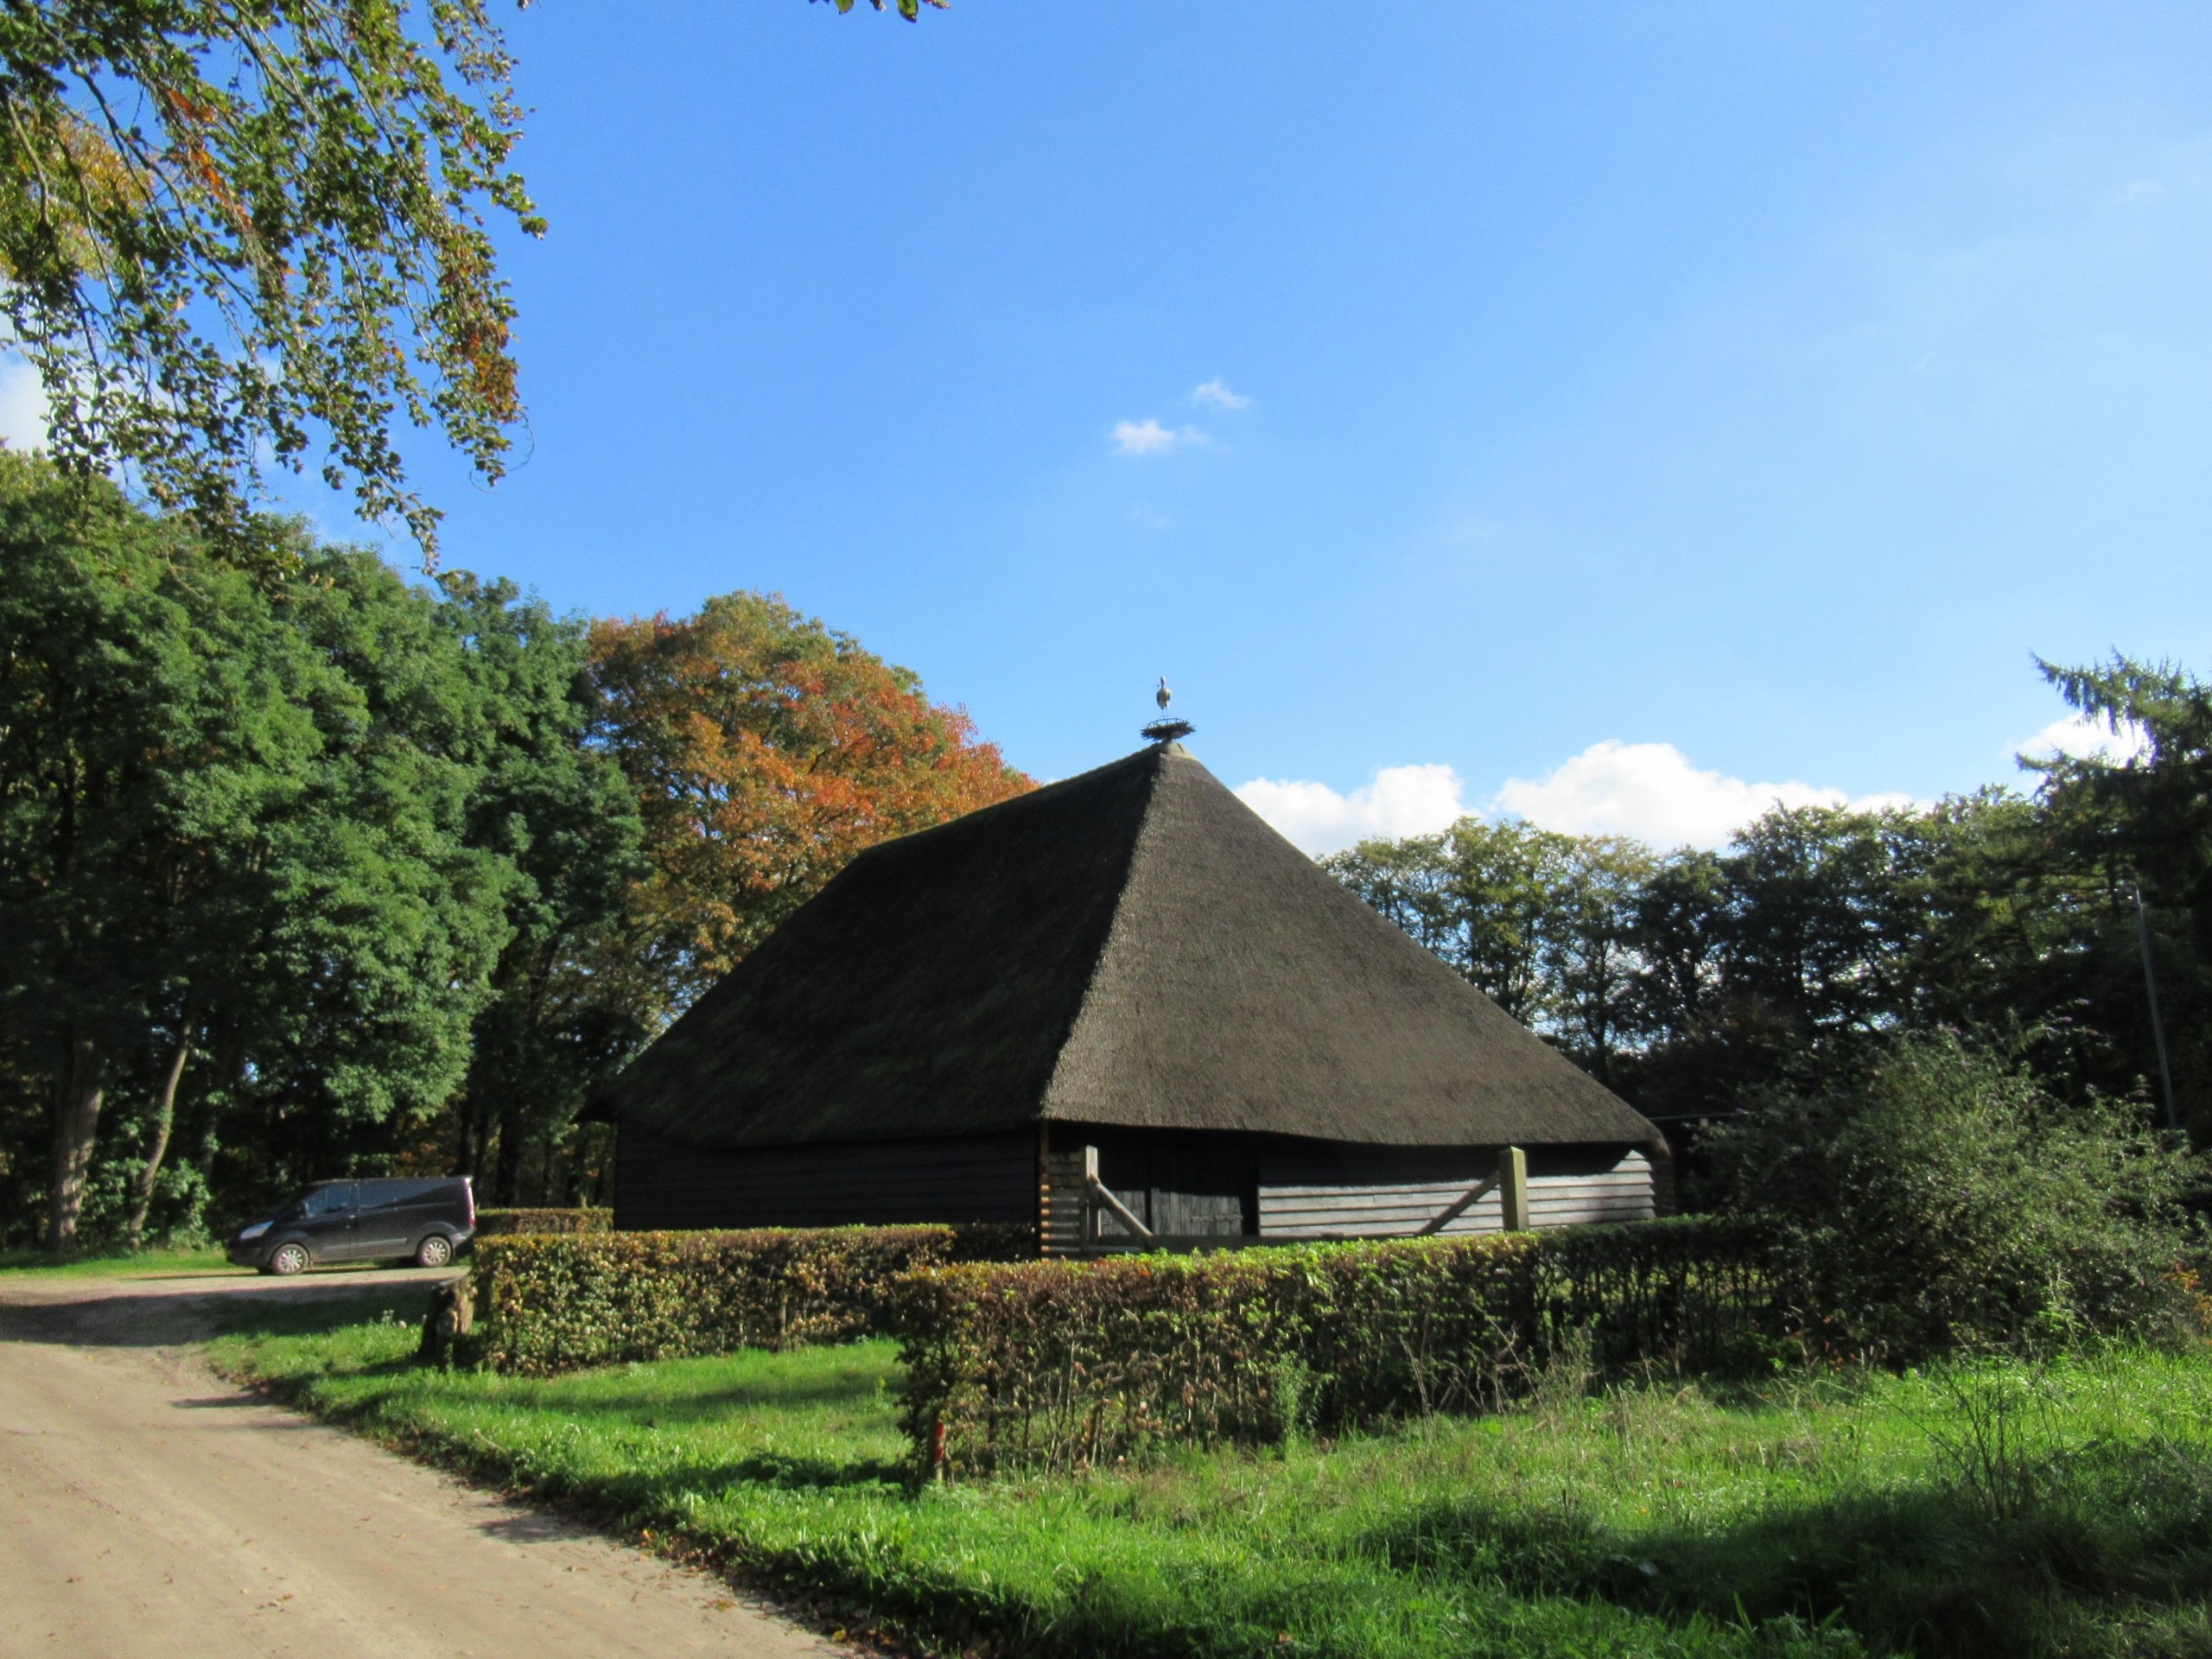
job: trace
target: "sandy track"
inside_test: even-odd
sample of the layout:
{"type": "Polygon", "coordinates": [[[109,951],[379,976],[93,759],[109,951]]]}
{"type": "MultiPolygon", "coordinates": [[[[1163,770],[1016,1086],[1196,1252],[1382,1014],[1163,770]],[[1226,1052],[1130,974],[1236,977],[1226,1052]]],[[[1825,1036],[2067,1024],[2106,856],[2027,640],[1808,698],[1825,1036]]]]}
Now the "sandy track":
{"type": "Polygon", "coordinates": [[[178,1345],[207,1332],[219,1296],[342,1296],[404,1275],[344,1274],[282,1282],[245,1277],[0,1286],[0,1654],[97,1659],[311,1659],[697,1655],[772,1659],[844,1652],[765,1611],[739,1603],[718,1580],[668,1566],[530,1507],[502,1502],[234,1389],[178,1345]]]}

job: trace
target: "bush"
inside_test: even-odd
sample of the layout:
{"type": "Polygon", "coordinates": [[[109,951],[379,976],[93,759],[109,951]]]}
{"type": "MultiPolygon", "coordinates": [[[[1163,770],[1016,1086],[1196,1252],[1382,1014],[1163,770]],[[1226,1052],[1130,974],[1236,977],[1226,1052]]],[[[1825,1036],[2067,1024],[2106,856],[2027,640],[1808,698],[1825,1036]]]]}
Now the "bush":
{"type": "Polygon", "coordinates": [[[480,1238],[519,1234],[549,1235],[602,1234],[613,1231],[613,1210],[601,1207],[565,1208],[488,1208],[477,1211],[475,1236],[480,1238]]]}
{"type": "Polygon", "coordinates": [[[914,1268],[1001,1254],[1030,1236],[1026,1230],[932,1226],[699,1232],[512,1234],[478,1239],[472,1276],[474,1326],[463,1357],[504,1372],[543,1376],[588,1365],[727,1353],[745,1347],[774,1350],[850,1340],[878,1332],[893,1277],[914,1268]]]}
{"type": "Polygon", "coordinates": [[[1901,1040],[1856,1090],[1783,1096],[1711,1135],[1707,1143],[1724,1201],[1783,1213],[1785,1266],[1824,1344],[1837,1353],[1905,1361],[1958,1346],[2051,1346],[2079,1335],[2126,1332],[2156,1338],[2196,1321],[2174,1266],[2187,1247],[2176,1203],[2194,1163],[2146,1133],[2139,1109],[2098,1098],[2069,1106],[2050,1098],[2029,1075],[1948,1036],[1901,1040]]]}
{"type": "Polygon", "coordinates": [[[911,1273],[893,1287],[889,1314],[906,1369],[902,1426],[925,1459],[942,1424],[948,1462],[958,1470],[1094,1465],[1178,1443],[1278,1442],[1312,1427],[1338,1428],[1413,1414],[1471,1408],[1524,1388],[1554,1349],[1572,1344],[1603,1364],[1710,1363],[1756,1352],[1782,1332],[1782,1314],[1765,1268],[1770,1236],[1753,1220],[1692,1218],[1557,1232],[1260,1248],[1198,1255],[1118,1255],[1095,1261],[933,1267],[911,1273]]]}

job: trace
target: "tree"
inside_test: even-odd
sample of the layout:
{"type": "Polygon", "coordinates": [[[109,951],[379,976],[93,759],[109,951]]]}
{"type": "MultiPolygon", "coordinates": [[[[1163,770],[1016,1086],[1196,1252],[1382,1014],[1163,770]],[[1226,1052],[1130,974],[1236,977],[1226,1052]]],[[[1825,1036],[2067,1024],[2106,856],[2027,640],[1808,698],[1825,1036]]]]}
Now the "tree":
{"type": "Polygon", "coordinates": [[[215,569],[177,579],[191,552],[175,528],[135,513],[114,490],[100,491],[86,515],[44,466],[3,456],[0,462],[0,933],[11,940],[0,1007],[52,1092],[48,1236],[58,1252],[73,1247],[102,1110],[121,1063],[149,1026],[161,1026],[179,1066],[192,1039],[189,992],[212,923],[225,914],[236,867],[229,855],[309,737],[293,702],[273,688],[267,616],[242,576],[215,569]]]}
{"type": "Polygon", "coordinates": [[[696,616],[601,622],[592,634],[596,677],[606,700],[600,738],[629,778],[643,819],[647,874],[632,895],[631,922],[633,958],[659,1010],[671,1011],[708,987],[865,847],[1008,798],[1030,785],[989,744],[977,742],[966,714],[930,703],[917,677],[770,596],[741,592],[709,600],[696,616]]]}
{"type": "Polygon", "coordinates": [[[391,428],[395,413],[441,429],[486,481],[497,479],[520,408],[509,334],[515,308],[496,270],[486,211],[501,212],[533,235],[543,229],[508,158],[520,131],[505,48],[481,0],[442,0],[417,16],[401,0],[40,0],[0,15],[0,263],[10,343],[35,365],[50,400],[53,451],[66,470],[83,476],[127,465],[158,504],[192,507],[206,524],[239,529],[259,488],[260,448],[296,470],[320,433],[325,480],[351,486],[367,515],[398,515],[429,550],[438,515],[410,492],[391,428]]]}
{"type": "Polygon", "coordinates": [[[167,1152],[181,1079],[261,1128],[245,1158],[276,1172],[341,1147],[359,1128],[430,1110],[458,1084],[490,969],[505,940],[498,860],[467,843],[466,811],[479,773],[465,754],[475,715],[428,601],[367,554],[320,552],[294,537],[296,575],[261,582],[212,556],[180,521],[139,512],[111,486],[70,488],[45,464],[0,456],[0,931],[12,948],[0,971],[0,1010],[16,1052],[51,1100],[47,1243],[59,1255],[75,1249],[104,1115],[116,1090],[135,1091],[151,1138],[132,1173],[146,1197],[167,1152]]]}
{"type": "Polygon", "coordinates": [[[1555,1040],[1606,1078],[1632,1024],[1630,1004],[1636,969],[1630,941],[1634,899],[1652,863],[1648,849],[1624,837],[1571,837],[1515,819],[1491,823],[1470,817],[1439,835],[1367,842],[1323,860],[1323,866],[1360,897],[1465,976],[1510,1014],[1555,1040]]]}
{"type": "MultiPolygon", "coordinates": [[[[896,0],[896,7],[900,16],[911,22],[918,20],[920,5],[925,3],[938,10],[950,10],[950,0],[896,0]]],[[[855,0],[834,0],[840,15],[849,13],[855,9],[855,0]]],[[[869,0],[873,9],[879,13],[886,10],[886,0],[869,0]]]]}
{"type": "Polygon", "coordinates": [[[1553,1021],[1558,1041],[1601,1082],[1614,1087],[1622,1081],[1618,1063],[1624,1052],[1638,1046],[1637,995],[1643,967],[1637,924],[1638,899],[1656,875],[1660,862],[1644,844],[1625,836],[1574,836],[1564,855],[1557,903],[1546,931],[1543,958],[1553,988],[1553,1021]]]}
{"type": "Polygon", "coordinates": [[[1379,837],[1362,841],[1353,848],[1320,859],[1321,867],[1379,913],[1434,955],[1464,969],[1462,953],[1465,928],[1445,835],[1436,834],[1393,839],[1379,837]]]}
{"type": "Polygon", "coordinates": [[[1907,1360],[1965,1343],[2010,1346],[2058,1340],[2081,1329],[2143,1338],[2179,1333],[2195,1323],[2171,1268],[2187,1247],[2181,1200],[2205,1179],[2202,1162],[2147,1132],[2141,1106],[2088,1096],[2062,1102],[2012,1059],[1943,1033],[1889,1037],[1868,1050],[1865,1063],[1815,1089],[1770,1090],[1707,1138],[1718,1196],[1729,1209],[1779,1217],[1791,1281],[1808,1288],[1811,1331],[1834,1349],[1907,1360]]]}
{"type": "Polygon", "coordinates": [[[482,1195],[493,1201],[519,1200],[525,1151],[563,1133],[591,1086],[628,1056],[643,1033],[647,1010],[638,1007],[632,985],[606,961],[626,892],[644,874],[638,804],[614,760],[585,741],[598,711],[598,694],[589,679],[584,625],[555,617],[540,600],[523,598],[514,585],[457,572],[442,578],[438,619],[466,664],[486,723],[481,773],[468,809],[470,842],[499,857],[506,874],[500,887],[508,937],[490,977],[490,998],[474,1021],[467,1084],[457,1103],[459,1169],[477,1172],[495,1143],[498,1156],[482,1195]]]}
{"type": "MultiPolygon", "coordinates": [[[[2072,708],[2116,734],[2139,738],[2140,747],[2121,757],[2096,753],[2033,763],[2044,776],[2041,795],[2056,833],[2107,917],[2123,912],[2131,923],[2138,893],[2145,907],[2143,934],[2158,979],[2177,1109],[2199,1128],[2212,1109],[2212,686],[2176,664],[2143,664],[2119,654],[2106,661],[2071,669],[2039,661],[2041,671],[2072,708]]],[[[2140,1074],[2155,1076],[2158,1063],[2139,962],[2115,982],[2108,976],[2101,1011],[2111,1028],[2129,1033],[2128,1053],[2140,1074]]]]}
{"type": "MultiPolygon", "coordinates": [[[[321,474],[374,519],[397,516],[431,556],[440,513],[410,491],[393,431],[395,415],[442,433],[487,483],[498,480],[522,410],[510,333],[516,309],[498,270],[486,219],[503,215],[531,236],[545,228],[509,159],[522,130],[506,46],[485,0],[435,0],[417,13],[403,0],[20,0],[0,10],[0,295],[11,345],[35,365],[47,392],[54,457],[76,477],[126,470],[160,505],[192,508],[207,529],[240,536],[260,490],[263,453],[296,471],[319,442],[321,474]]],[[[896,0],[911,22],[922,0],[896,0]]]]}

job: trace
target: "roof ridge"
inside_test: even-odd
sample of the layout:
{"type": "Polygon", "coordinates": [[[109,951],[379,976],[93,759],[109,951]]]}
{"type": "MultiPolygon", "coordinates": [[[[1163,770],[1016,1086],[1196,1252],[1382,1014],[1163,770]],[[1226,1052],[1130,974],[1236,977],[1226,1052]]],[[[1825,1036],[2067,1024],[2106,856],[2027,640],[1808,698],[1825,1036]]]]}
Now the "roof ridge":
{"type": "Polygon", "coordinates": [[[888,849],[906,848],[956,830],[972,830],[979,821],[988,821],[995,816],[1014,816],[1053,800],[1080,785],[1090,783],[1110,772],[1132,766],[1169,750],[1188,756],[1179,744],[1149,744],[1142,749],[1065,778],[1058,779],[947,820],[874,842],[854,855],[844,868],[848,868],[888,849]]]}
{"type": "Polygon", "coordinates": [[[1039,1122],[1052,1118],[1051,1103],[1066,1067],[1076,1033],[1081,1028],[1100,990],[1101,974],[1129,894],[1131,881],[1166,773],[1168,751],[1186,754],[1177,743],[1153,744],[1110,765],[1118,767],[1136,760],[1148,762],[1149,776],[1124,861],[1114,886],[1114,896],[1091,953],[1084,988],[1063,1030],[1058,1034],[1052,1068],[1034,1103],[1039,1122]]]}

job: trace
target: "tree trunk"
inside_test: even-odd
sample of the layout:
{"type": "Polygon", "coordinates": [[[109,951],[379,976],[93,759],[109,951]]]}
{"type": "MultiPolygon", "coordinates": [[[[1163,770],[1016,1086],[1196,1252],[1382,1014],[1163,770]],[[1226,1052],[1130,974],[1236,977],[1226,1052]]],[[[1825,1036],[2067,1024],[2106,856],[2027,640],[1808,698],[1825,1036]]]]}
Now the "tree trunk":
{"type": "Polygon", "coordinates": [[[104,1095],[107,1068],[105,1057],[89,1037],[73,1037],[55,1097],[53,1172],[48,1241],[48,1250],[58,1260],[73,1256],[78,1249],[78,1227],[104,1095]]]}
{"type": "Polygon", "coordinates": [[[528,1138],[520,1097],[511,1090],[500,1105],[495,1190],[502,1205],[519,1205],[522,1201],[522,1173],[528,1138]]]}
{"type": "Polygon", "coordinates": [[[176,1091],[188,1055],[192,1020],[188,1012],[181,1024],[180,1034],[160,1085],[155,1106],[154,1130],[145,1164],[137,1179],[135,1202],[128,1224],[128,1248],[135,1253],[140,1247],[157,1177],[170,1141],[176,1091]]]}

